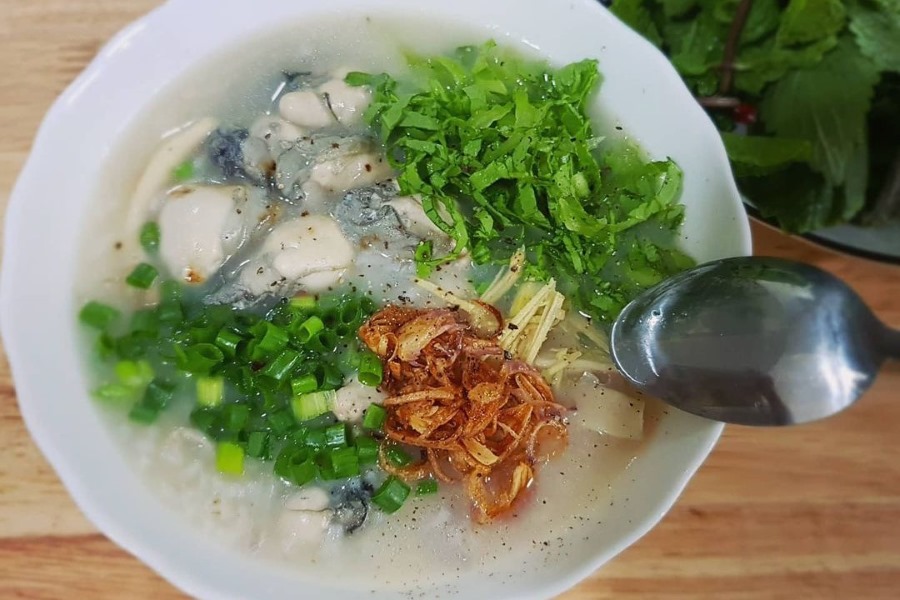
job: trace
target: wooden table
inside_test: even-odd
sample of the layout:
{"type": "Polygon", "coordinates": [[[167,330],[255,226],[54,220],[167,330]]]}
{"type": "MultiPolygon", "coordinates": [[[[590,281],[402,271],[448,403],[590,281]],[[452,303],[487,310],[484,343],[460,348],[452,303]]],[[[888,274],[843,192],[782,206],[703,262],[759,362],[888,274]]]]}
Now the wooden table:
{"type": "MultiPolygon", "coordinates": [[[[900,370],[893,364],[860,403],[828,422],[780,432],[729,427],[717,448],[673,510],[658,527],[606,567],[562,597],[568,600],[603,599],[851,599],[900,597],[900,462],[897,449],[900,427],[900,370]]],[[[20,417],[7,363],[0,359],[0,437],[4,449],[0,463],[0,598],[178,598],[182,596],[152,571],[107,540],[80,514],[27,434],[20,417]]],[[[0,0],[0,201],[4,207],[43,114],[55,98],[117,29],[158,4],[155,0],[0,0]]],[[[835,272],[858,290],[884,321],[900,327],[900,269],[841,257],[760,227],[753,228],[757,253],[804,260],[835,272]]]]}

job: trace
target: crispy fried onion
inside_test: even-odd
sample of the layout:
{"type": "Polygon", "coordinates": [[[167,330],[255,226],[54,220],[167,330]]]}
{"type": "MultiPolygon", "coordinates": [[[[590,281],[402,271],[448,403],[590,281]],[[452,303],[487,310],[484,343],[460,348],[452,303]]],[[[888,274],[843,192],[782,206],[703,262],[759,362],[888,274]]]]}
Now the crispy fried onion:
{"type": "Polygon", "coordinates": [[[479,337],[458,311],[449,309],[428,310],[389,306],[374,315],[359,331],[361,340],[382,359],[385,368],[382,389],[388,396],[383,405],[388,413],[384,431],[389,440],[418,449],[421,459],[416,463],[402,467],[393,465],[382,451],[379,461],[385,471],[408,481],[430,476],[445,482],[462,481],[474,507],[475,520],[484,524],[505,513],[532,483],[538,465],[558,454],[569,441],[564,418],[565,408],[556,402],[551,389],[538,370],[522,361],[507,358],[495,337],[479,337]]]}

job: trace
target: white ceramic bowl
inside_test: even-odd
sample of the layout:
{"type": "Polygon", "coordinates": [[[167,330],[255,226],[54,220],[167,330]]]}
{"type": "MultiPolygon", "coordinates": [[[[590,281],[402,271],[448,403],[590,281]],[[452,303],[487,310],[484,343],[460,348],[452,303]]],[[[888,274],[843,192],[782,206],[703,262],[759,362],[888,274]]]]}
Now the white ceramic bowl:
{"type": "MultiPolygon", "coordinates": [[[[598,57],[604,80],[599,100],[601,110],[619,124],[654,157],[672,156],[685,171],[684,247],[700,261],[750,253],[749,227],[717,132],[663,56],[591,0],[455,0],[446,3],[411,0],[218,0],[213,8],[203,0],[173,0],[118,34],[54,105],[45,120],[11,199],[6,226],[5,266],[2,275],[2,328],[22,412],[29,430],[81,509],[104,533],[189,594],[205,598],[353,598],[356,592],[313,581],[299,582],[297,574],[249,559],[176,523],[125,462],[89,398],[76,336],[74,287],[81,221],[101,184],[102,168],[116,144],[160,93],[171,93],[173,84],[189,70],[262,31],[303,19],[385,9],[427,15],[434,23],[459,22],[484,30],[484,37],[529,45],[557,64],[589,57],[598,57]]],[[[465,577],[446,587],[428,590],[425,597],[539,598],[552,596],[577,582],[642,536],[664,515],[717,440],[722,426],[671,410],[643,452],[614,486],[617,502],[602,525],[590,526],[571,540],[570,551],[558,562],[526,559],[513,576],[498,569],[494,577],[465,577]]]]}

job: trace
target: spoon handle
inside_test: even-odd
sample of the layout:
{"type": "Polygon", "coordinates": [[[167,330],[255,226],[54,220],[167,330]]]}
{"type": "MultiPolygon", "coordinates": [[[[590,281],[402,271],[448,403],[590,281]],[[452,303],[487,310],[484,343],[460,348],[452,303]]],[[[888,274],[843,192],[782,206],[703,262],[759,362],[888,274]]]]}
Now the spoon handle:
{"type": "Polygon", "coordinates": [[[885,327],[883,339],[883,351],[888,358],[896,359],[900,359],[900,331],[892,328],[885,327]]]}

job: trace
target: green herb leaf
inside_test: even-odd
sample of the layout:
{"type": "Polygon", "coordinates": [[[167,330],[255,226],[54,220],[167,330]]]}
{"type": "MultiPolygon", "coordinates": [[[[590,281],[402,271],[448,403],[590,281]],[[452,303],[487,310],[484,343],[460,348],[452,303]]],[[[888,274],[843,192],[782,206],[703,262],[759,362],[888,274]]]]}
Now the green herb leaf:
{"type": "MultiPolygon", "coordinates": [[[[771,34],[777,30],[781,21],[781,9],[778,0],[755,0],[752,5],[740,38],[740,44],[745,45],[755,42],[771,34]]],[[[730,26],[740,0],[734,0],[729,4],[733,5],[727,13],[727,22],[730,26]]]]}
{"type": "Polygon", "coordinates": [[[828,36],[810,44],[783,49],[772,36],[759,45],[748,47],[742,51],[735,62],[735,89],[755,95],[761,93],[766,85],[779,79],[792,70],[816,66],[830,50],[838,44],[837,36],[828,36]]]}
{"type": "Polygon", "coordinates": [[[836,34],[844,27],[846,16],[846,10],[841,0],[791,0],[784,12],[777,34],[778,43],[782,46],[787,46],[810,43],[836,34]]]}
{"type": "Polygon", "coordinates": [[[874,65],[859,50],[851,38],[846,37],[817,67],[791,72],[772,86],[762,102],[761,113],[768,129],[779,136],[811,141],[814,146],[812,165],[823,174],[831,185],[840,186],[847,180],[849,165],[858,153],[866,151],[865,119],[878,75],[874,65]]]}
{"type": "MultiPolygon", "coordinates": [[[[662,44],[662,37],[644,0],[618,0],[612,5],[611,10],[617,17],[652,43],[658,47],[662,44]]],[[[683,0],[676,2],[681,5],[688,4],[683,0]]]]}
{"type": "Polygon", "coordinates": [[[718,21],[712,11],[704,11],[695,18],[682,25],[670,27],[667,36],[671,41],[670,58],[674,66],[684,75],[702,75],[722,62],[727,34],[727,28],[718,21]]]}
{"type": "Polygon", "coordinates": [[[858,0],[850,4],[850,23],[849,27],[863,53],[877,64],[880,69],[900,72],[900,0],[858,0]]]}
{"type": "Polygon", "coordinates": [[[736,175],[761,175],[779,170],[794,162],[807,162],[811,160],[813,147],[809,141],[774,137],[740,135],[724,132],[721,135],[736,175]]]}
{"type": "Polygon", "coordinates": [[[663,13],[666,18],[674,18],[681,17],[692,10],[698,6],[698,0],[658,0],[658,4],[662,5],[663,13]]]}

